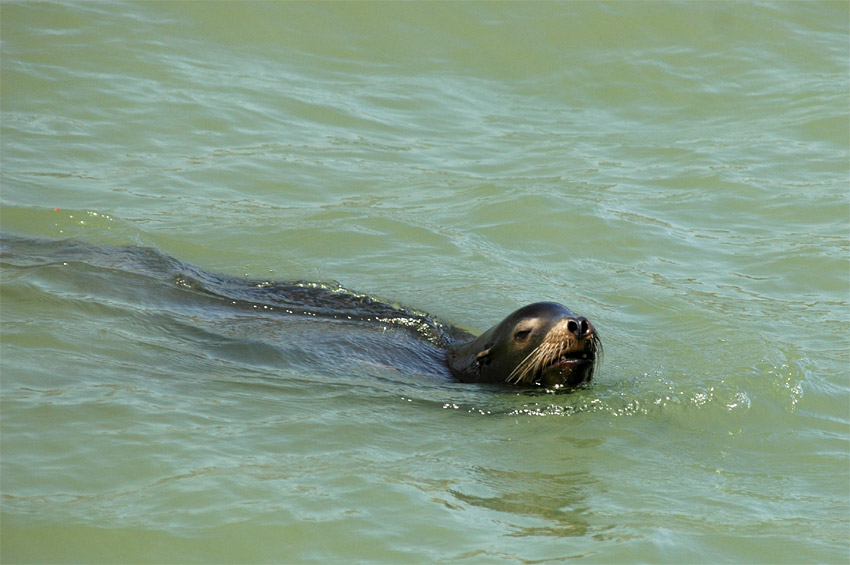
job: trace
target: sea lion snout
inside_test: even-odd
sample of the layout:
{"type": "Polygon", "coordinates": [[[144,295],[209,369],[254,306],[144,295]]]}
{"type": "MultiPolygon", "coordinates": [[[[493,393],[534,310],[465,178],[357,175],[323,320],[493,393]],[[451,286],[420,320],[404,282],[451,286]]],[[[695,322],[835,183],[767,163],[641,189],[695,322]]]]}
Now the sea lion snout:
{"type": "Polygon", "coordinates": [[[586,337],[593,331],[589,322],[585,317],[579,316],[569,317],[566,320],[566,324],[567,330],[578,338],[586,337]]]}

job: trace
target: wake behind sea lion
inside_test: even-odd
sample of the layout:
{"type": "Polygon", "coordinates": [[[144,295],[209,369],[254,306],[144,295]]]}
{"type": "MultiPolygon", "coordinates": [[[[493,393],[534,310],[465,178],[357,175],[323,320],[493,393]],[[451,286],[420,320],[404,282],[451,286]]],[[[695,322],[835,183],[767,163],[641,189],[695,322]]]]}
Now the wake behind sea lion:
{"type": "Polygon", "coordinates": [[[211,306],[262,311],[265,324],[285,327],[286,331],[265,333],[269,338],[284,342],[290,355],[309,349],[337,368],[345,358],[395,368],[406,373],[432,375],[468,383],[484,383],[569,390],[591,381],[602,354],[602,346],[597,331],[587,319],[554,302],[540,302],[524,306],[478,336],[424,313],[351,291],[336,283],[260,281],[210,273],[151,248],[128,246],[111,247],[91,245],[75,241],[46,241],[4,236],[0,239],[0,255],[5,263],[20,266],[76,263],[91,268],[146,277],[183,296],[187,293],[199,299],[212,301],[211,306]]]}

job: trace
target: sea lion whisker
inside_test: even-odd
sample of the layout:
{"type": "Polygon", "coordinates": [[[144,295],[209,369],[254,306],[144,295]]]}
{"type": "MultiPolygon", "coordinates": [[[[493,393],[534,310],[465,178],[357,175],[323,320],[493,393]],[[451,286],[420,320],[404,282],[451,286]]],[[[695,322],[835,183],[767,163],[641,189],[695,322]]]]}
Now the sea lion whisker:
{"type": "Polygon", "coordinates": [[[506,379],[506,382],[510,383],[517,384],[523,380],[527,371],[528,371],[529,366],[533,364],[532,358],[537,354],[539,347],[531,351],[513,370],[506,379]]]}
{"type": "Polygon", "coordinates": [[[558,345],[550,342],[544,342],[536,348],[520,363],[517,366],[508,377],[507,382],[511,382],[515,384],[525,381],[528,376],[538,372],[553,360],[560,357],[560,348],[558,348],[558,355],[554,357],[552,353],[558,345]]]}
{"type": "Polygon", "coordinates": [[[542,344],[534,349],[515,367],[506,380],[507,382],[517,384],[525,380],[529,373],[534,372],[535,368],[539,365],[539,359],[541,355],[541,348],[546,344],[542,344]]]}

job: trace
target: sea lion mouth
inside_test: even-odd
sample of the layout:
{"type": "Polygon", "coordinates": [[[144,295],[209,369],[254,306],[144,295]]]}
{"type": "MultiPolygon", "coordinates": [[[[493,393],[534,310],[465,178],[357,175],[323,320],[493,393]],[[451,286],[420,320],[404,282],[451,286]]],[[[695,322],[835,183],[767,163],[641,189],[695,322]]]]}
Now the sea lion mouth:
{"type": "Polygon", "coordinates": [[[540,369],[539,373],[542,373],[551,369],[563,369],[580,366],[580,365],[590,363],[595,363],[595,355],[591,352],[583,351],[585,352],[565,353],[547,363],[540,369]]]}
{"type": "Polygon", "coordinates": [[[532,383],[539,385],[552,386],[563,386],[574,387],[590,380],[596,361],[596,355],[591,351],[580,351],[578,352],[565,352],[556,358],[552,359],[539,368],[532,379],[532,383]]]}

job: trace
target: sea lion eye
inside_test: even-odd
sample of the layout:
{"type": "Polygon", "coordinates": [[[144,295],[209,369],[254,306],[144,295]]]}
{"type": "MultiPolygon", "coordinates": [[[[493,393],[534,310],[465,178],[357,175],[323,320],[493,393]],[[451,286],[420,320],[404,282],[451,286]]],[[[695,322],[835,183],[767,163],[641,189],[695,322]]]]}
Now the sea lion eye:
{"type": "Polygon", "coordinates": [[[514,339],[518,341],[523,341],[528,338],[530,334],[530,330],[521,330],[517,332],[516,332],[514,336],[514,339]]]}

